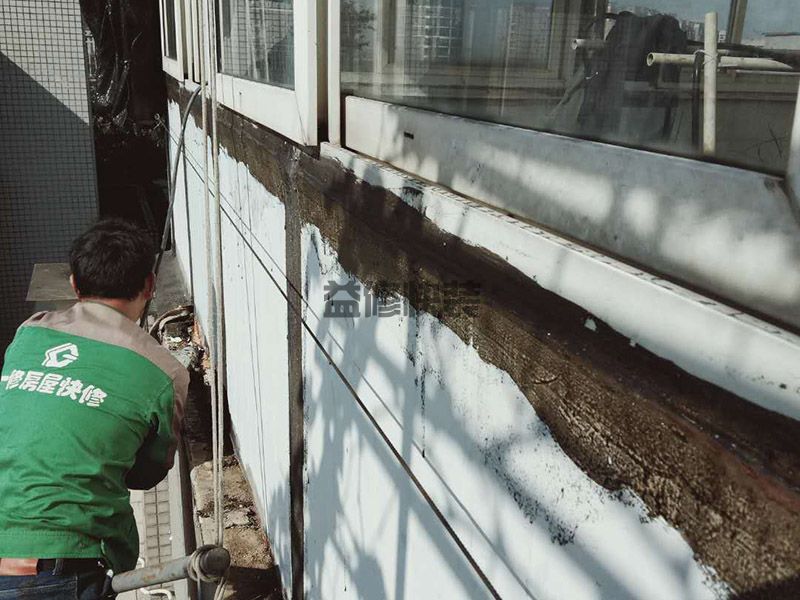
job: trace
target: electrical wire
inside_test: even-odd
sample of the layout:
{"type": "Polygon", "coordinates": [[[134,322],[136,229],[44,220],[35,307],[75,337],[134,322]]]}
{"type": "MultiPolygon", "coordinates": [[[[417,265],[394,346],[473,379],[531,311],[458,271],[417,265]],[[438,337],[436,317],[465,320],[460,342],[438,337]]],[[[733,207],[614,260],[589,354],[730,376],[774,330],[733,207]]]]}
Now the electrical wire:
{"type": "MultiPolygon", "coordinates": [[[[217,65],[215,0],[205,0],[203,4],[203,24],[204,28],[201,73],[202,87],[209,92],[211,104],[211,147],[212,173],[209,177],[208,160],[209,139],[208,122],[208,95],[203,93],[203,131],[204,153],[203,163],[206,259],[206,273],[210,280],[207,289],[207,308],[210,344],[209,382],[210,386],[212,431],[212,479],[215,533],[215,544],[221,547],[224,543],[223,501],[224,497],[223,478],[224,430],[224,302],[222,262],[221,215],[219,174],[218,103],[216,87],[217,65]],[[211,236],[212,184],[213,188],[214,230],[214,243],[212,248],[211,236]]],[[[226,579],[222,578],[214,596],[221,599],[224,594],[226,579]]]]}
{"type": "Polygon", "coordinates": [[[219,168],[218,109],[219,104],[216,88],[218,63],[217,62],[217,21],[215,12],[216,0],[207,0],[209,8],[209,21],[210,29],[208,38],[210,47],[211,64],[209,89],[211,98],[212,152],[213,195],[215,212],[214,219],[215,228],[214,232],[216,265],[214,271],[214,287],[216,291],[216,297],[214,321],[215,329],[214,334],[216,349],[216,380],[217,392],[215,398],[216,404],[211,407],[216,413],[216,421],[217,425],[216,440],[217,479],[215,488],[217,510],[215,514],[217,531],[216,545],[222,546],[224,541],[224,527],[222,511],[224,497],[223,484],[224,430],[225,345],[225,313],[221,227],[222,217],[219,168]]]}
{"type": "MultiPolygon", "coordinates": [[[[188,120],[193,106],[203,87],[201,85],[193,92],[188,101],[182,117],[180,134],[178,140],[178,144],[170,175],[169,200],[160,244],[153,268],[153,272],[156,279],[169,241],[176,193],[175,192],[177,183],[178,163],[185,151],[185,132],[188,120]]],[[[140,319],[139,326],[145,328],[148,314],[152,299],[146,301],[144,310],[140,319]]]]}

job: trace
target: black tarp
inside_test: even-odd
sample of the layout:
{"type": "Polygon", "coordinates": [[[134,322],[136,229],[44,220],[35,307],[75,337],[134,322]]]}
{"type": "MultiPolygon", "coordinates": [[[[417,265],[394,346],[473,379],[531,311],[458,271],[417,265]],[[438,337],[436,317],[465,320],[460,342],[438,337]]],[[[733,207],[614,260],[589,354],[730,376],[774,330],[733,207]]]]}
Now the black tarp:
{"type": "Polygon", "coordinates": [[[90,98],[94,121],[94,131],[101,215],[129,218],[157,232],[163,226],[166,198],[167,163],[166,158],[166,88],[161,63],[159,0],[80,0],[85,30],[90,98]]]}
{"type": "Polygon", "coordinates": [[[105,128],[112,126],[124,130],[147,128],[155,123],[157,114],[162,116],[165,104],[165,90],[161,66],[158,0],[80,0],[85,26],[94,42],[94,58],[90,57],[89,66],[90,91],[93,110],[97,123],[105,128]]]}

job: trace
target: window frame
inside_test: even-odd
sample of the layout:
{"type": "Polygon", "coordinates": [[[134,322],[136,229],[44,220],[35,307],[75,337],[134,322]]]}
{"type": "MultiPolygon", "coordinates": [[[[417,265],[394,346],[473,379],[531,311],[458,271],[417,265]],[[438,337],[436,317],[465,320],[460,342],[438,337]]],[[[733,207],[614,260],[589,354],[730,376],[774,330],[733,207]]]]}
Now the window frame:
{"type": "MultiPolygon", "coordinates": [[[[786,171],[772,174],[752,167],[734,166],[719,162],[681,156],[608,142],[586,140],[581,137],[521,128],[377,100],[342,92],[341,73],[341,0],[328,0],[328,137],[331,144],[377,160],[408,174],[441,185],[462,196],[479,200],[516,218],[542,223],[560,234],[589,244],[649,269],[665,272],[700,289],[716,289],[715,278],[731,276],[736,270],[721,257],[720,267],[696,275],[683,267],[671,272],[645,252],[633,252],[606,242],[603,230],[586,236],[582,225],[564,214],[556,216],[558,205],[541,205],[544,213],[526,203],[532,191],[525,183],[500,189],[490,183],[484,191],[476,183],[477,172],[482,174],[478,182],[494,169],[503,170],[504,163],[493,158],[491,148],[531,160],[546,160],[577,145],[590,147],[600,162],[607,160],[618,165],[648,163],[653,170],[646,178],[653,189],[665,194],[670,193],[670,183],[659,174],[669,173],[673,180],[694,181],[702,189],[719,190],[718,181],[747,183],[752,192],[753,218],[762,204],[767,202],[774,210],[791,209],[797,217],[783,219],[779,234],[786,236],[785,227],[800,228],[800,151],[800,93],[797,103],[786,171]],[[459,149],[476,143],[486,147],[488,156],[469,160],[459,149]],[[517,140],[509,145],[509,135],[517,140]]],[[[758,300],[725,289],[720,296],[765,314],[773,313],[758,300]]],[[[712,209],[718,202],[700,195],[698,207],[712,209]]],[[[732,0],[731,11],[740,6],[738,0],[732,0]]],[[[630,209],[626,203],[619,210],[630,209]]]]}
{"type": "MultiPolygon", "coordinates": [[[[327,39],[328,70],[327,74],[328,141],[336,145],[343,145],[359,152],[364,151],[349,145],[346,138],[347,122],[341,70],[341,0],[328,0],[327,39]]],[[[776,177],[787,182],[791,179],[798,180],[800,175],[792,173],[792,157],[799,152],[793,148],[789,148],[790,156],[786,170],[781,172],[742,164],[733,164],[720,160],[674,154],[667,151],[629,146],[623,143],[599,140],[599,145],[615,148],[624,147],[633,152],[657,153],[669,158],[680,158],[691,161],[706,162],[776,177]]],[[[574,58],[564,46],[555,40],[556,30],[567,25],[554,21],[551,25],[550,58],[548,66],[536,69],[535,74],[537,78],[555,79],[570,71],[574,58]]],[[[746,0],[728,0],[729,4],[727,25],[738,30],[743,27],[744,12],[748,5],[746,0]]],[[[568,8],[572,10],[581,4],[581,0],[553,0],[554,16],[558,16],[561,10],[568,8]]],[[[547,133],[572,139],[590,141],[580,135],[525,127],[533,135],[547,133]]],[[[489,125],[503,124],[463,115],[448,115],[455,119],[466,119],[489,125]]],[[[391,145],[391,135],[403,135],[403,131],[397,132],[384,131],[385,145],[391,145]]],[[[432,108],[415,107],[421,110],[442,115],[447,115],[432,108]]],[[[404,107],[387,99],[374,101],[404,107]]],[[[797,120],[790,135],[800,136],[797,127],[797,120]]],[[[348,94],[347,97],[369,99],[355,94],[348,94]]],[[[423,173],[411,170],[410,173],[423,177],[423,173]]],[[[742,71],[742,77],[750,77],[750,72],[742,71]]],[[[375,56],[385,49],[378,47],[375,56]]],[[[448,157],[432,157],[446,161],[448,157]]],[[[508,127],[520,127],[508,123],[508,127]]],[[[360,119],[360,115],[350,117],[360,119]]]]}
{"type": "Polygon", "coordinates": [[[186,50],[184,40],[184,30],[183,26],[184,10],[184,2],[181,0],[161,0],[159,3],[159,13],[161,28],[161,44],[162,70],[174,78],[181,82],[185,80],[186,50]],[[171,2],[175,8],[176,57],[172,58],[167,55],[167,30],[166,7],[168,2],[171,2]]]}
{"type": "Polygon", "coordinates": [[[194,84],[199,85],[201,80],[201,71],[200,73],[201,62],[200,57],[203,49],[200,44],[200,34],[203,15],[202,10],[202,2],[205,0],[184,0],[184,16],[187,22],[186,31],[186,47],[187,57],[185,62],[186,66],[186,82],[190,81],[194,84]]]}
{"type": "MultiPolygon", "coordinates": [[[[318,134],[318,22],[319,18],[317,0],[293,0],[294,50],[294,90],[266,83],[258,82],[223,73],[217,73],[217,99],[223,105],[304,146],[315,146],[319,143],[318,134]]],[[[219,18],[215,2],[215,18],[219,18]]]]}

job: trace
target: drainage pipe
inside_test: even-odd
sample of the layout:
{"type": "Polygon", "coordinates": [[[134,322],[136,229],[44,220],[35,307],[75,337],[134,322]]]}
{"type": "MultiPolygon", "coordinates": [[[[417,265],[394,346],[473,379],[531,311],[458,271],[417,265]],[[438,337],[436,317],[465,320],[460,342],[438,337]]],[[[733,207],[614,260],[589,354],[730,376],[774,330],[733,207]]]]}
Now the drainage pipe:
{"type": "Polygon", "coordinates": [[[600,39],[582,38],[577,38],[572,40],[571,44],[571,48],[574,50],[582,49],[591,50],[599,50],[605,48],[606,44],[604,40],[600,39]]]}

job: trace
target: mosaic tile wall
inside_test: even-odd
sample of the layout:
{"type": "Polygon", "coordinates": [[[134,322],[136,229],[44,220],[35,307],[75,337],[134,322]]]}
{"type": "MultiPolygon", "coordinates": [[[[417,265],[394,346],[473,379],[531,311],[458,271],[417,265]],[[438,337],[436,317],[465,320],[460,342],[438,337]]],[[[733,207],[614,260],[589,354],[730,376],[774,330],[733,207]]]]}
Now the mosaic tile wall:
{"type": "Polygon", "coordinates": [[[97,217],[96,171],[87,84],[79,0],[0,0],[0,166],[0,342],[0,357],[16,327],[33,310],[25,298],[34,262],[66,262],[70,241],[97,217]]]}

